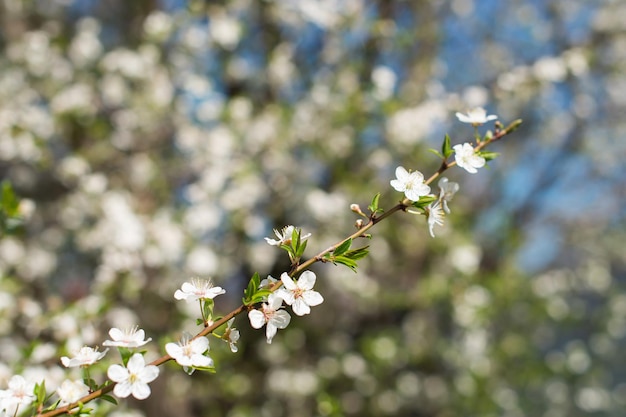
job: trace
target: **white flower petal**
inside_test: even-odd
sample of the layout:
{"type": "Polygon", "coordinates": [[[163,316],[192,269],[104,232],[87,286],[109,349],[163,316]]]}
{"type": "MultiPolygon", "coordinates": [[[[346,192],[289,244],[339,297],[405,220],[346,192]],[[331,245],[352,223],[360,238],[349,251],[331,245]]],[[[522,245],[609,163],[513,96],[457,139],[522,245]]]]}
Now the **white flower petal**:
{"type": "MultiPolygon", "coordinates": [[[[283,300],[286,304],[291,305],[294,301],[294,297],[293,293],[289,291],[284,288],[279,288],[274,294],[276,298],[279,298],[283,300]]],[[[277,308],[281,306],[279,304],[277,308]]]]}
{"type": "Polygon", "coordinates": [[[143,355],[139,354],[140,353],[136,353],[132,355],[127,364],[127,368],[129,372],[134,374],[139,372],[144,369],[145,365],[145,361],[143,355]]]}
{"type": "Polygon", "coordinates": [[[277,327],[272,324],[272,322],[268,322],[267,324],[266,331],[266,335],[267,343],[270,344],[271,344],[273,337],[276,335],[277,331],[277,327]]]}
{"type": "Polygon", "coordinates": [[[292,309],[295,314],[299,316],[302,316],[310,313],[310,307],[301,297],[296,299],[292,306],[292,309]]]}
{"type": "Polygon", "coordinates": [[[113,381],[119,383],[129,378],[129,373],[127,369],[122,366],[117,364],[113,364],[108,368],[107,372],[107,376],[113,381]]]}
{"type": "Polygon", "coordinates": [[[303,272],[299,278],[297,284],[297,286],[301,289],[307,290],[311,290],[314,286],[316,281],[316,276],[314,272],[306,270],[308,271],[303,272]]]}
{"type": "Polygon", "coordinates": [[[169,355],[174,358],[175,358],[183,354],[183,352],[182,348],[179,344],[170,342],[165,345],[165,349],[168,354],[169,355]]]}
{"type": "Polygon", "coordinates": [[[124,382],[118,382],[113,391],[115,395],[116,396],[120,398],[125,398],[129,396],[131,394],[133,386],[127,381],[122,381],[124,382]]]}
{"type": "Polygon", "coordinates": [[[274,315],[271,321],[272,324],[277,327],[277,328],[282,329],[286,328],[290,322],[291,317],[288,312],[281,310],[282,311],[277,311],[274,315]]]}
{"type": "Polygon", "coordinates": [[[109,332],[109,334],[112,340],[116,341],[120,340],[124,338],[124,332],[117,328],[111,328],[109,332]]]}
{"type": "Polygon", "coordinates": [[[263,313],[261,311],[257,310],[251,310],[248,314],[249,319],[252,327],[256,329],[260,329],[265,323],[265,317],[263,313]]]}
{"type": "Polygon", "coordinates": [[[303,292],[302,297],[306,303],[310,306],[316,306],[321,304],[324,300],[322,296],[319,292],[313,291],[308,291],[304,293],[303,292]]]}
{"type": "Polygon", "coordinates": [[[139,378],[142,382],[149,383],[153,381],[158,377],[159,373],[159,369],[157,366],[153,365],[148,365],[140,371],[138,373],[139,378]]]}
{"type": "Polygon", "coordinates": [[[405,181],[410,175],[409,173],[404,167],[400,166],[396,168],[395,172],[397,179],[401,181],[405,181]]]}
{"type": "Polygon", "coordinates": [[[132,386],[132,393],[133,397],[139,400],[141,400],[145,399],[149,397],[151,393],[151,390],[147,383],[134,383],[132,386]]]}
{"type": "Polygon", "coordinates": [[[189,342],[191,347],[192,351],[196,353],[204,353],[209,347],[209,340],[205,337],[199,337],[189,342]]]}
{"type": "Polygon", "coordinates": [[[293,279],[286,273],[282,273],[281,277],[281,281],[283,282],[284,287],[288,289],[289,290],[293,290],[297,288],[297,286],[293,279]]]}

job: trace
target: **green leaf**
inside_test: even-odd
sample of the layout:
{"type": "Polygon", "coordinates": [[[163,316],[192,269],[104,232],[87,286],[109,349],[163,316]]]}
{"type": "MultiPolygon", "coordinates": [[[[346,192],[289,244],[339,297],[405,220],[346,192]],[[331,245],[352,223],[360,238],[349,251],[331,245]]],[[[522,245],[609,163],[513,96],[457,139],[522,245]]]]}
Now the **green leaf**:
{"type": "Polygon", "coordinates": [[[444,138],[444,141],[442,145],[442,152],[444,159],[447,159],[453,152],[453,151],[450,145],[450,138],[448,134],[446,134],[444,138]]]}
{"type": "Polygon", "coordinates": [[[194,365],[193,369],[196,370],[208,372],[212,373],[216,373],[216,371],[215,367],[195,367],[194,365]]]}
{"type": "Polygon", "coordinates": [[[45,400],[46,395],[45,380],[43,380],[40,384],[36,384],[35,387],[34,392],[38,404],[43,404],[45,400]]]}
{"type": "Polygon", "coordinates": [[[247,287],[244,292],[243,304],[248,305],[252,304],[251,300],[255,294],[259,290],[260,282],[260,275],[256,271],[251,278],[247,287]]]}
{"type": "Polygon", "coordinates": [[[347,252],[343,255],[349,258],[354,260],[358,260],[363,258],[367,256],[369,253],[369,246],[365,246],[365,247],[360,248],[350,251],[347,252]]]}
{"type": "Polygon", "coordinates": [[[357,266],[357,262],[349,258],[342,256],[338,256],[333,259],[333,263],[336,264],[341,264],[348,267],[354,271],[355,272],[356,272],[357,266]]]}
{"type": "Polygon", "coordinates": [[[493,160],[494,159],[499,156],[499,153],[486,151],[483,151],[476,153],[487,161],[493,160]]]}
{"type": "Polygon", "coordinates": [[[133,354],[134,353],[131,349],[124,347],[118,347],[118,350],[121,356],[124,366],[127,366],[128,362],[128,361],[133,354]]]}
{"type": "Polygon", "coordinates": [[[343,254],[350,249],[352,243],[352,239],[349,238],[338,246],[333,252],[333,255],[337,256],[343,254]]]}
{"type": "Polygon", "coordinates": [[[214,305],[214,300],[212,299],[205,299],[201,301],[203,318],[207,321],[211,321],[213,313],[214,305]]]}
{"type": "Polygon", "coordinates": [[[302,256],[307,246],[307,242],[309,242],[305,240],[305,241],[300,242],[299,246],[298,244],[298,249],[297,249],[295,258],[298,259],[302,256]]]}
{"type": "Polygon", "coordinates": [[[348,267],[356,272],[357,263],[356,261],[363,258],[369,254],[368,246],[344,252],[340,256],[334,253],[325,255],[324,259],[333,263],[334,264],[341,264],[348,267]]]}
{"type": "Polygon", "coordinates": [[[412,203],[412,206],[416,208],[422,209],[438,199],[438,197],[436,196],[423,196],[417,201],[412,203]]]}
{"type": "Polygon", "coordinates": [[[95,380],[91,378],[84,378],[83,381],[89,388],[92,391],[94,391],[98,389],[98,386],[95,380]]]}
{"type": "Polygon", "coordinates": [[[293,250],[293,253],[297,253],[298,246],[300,241],[300,230],[301,229],[294,227],[292,232],[291,241],[291,246],[293,250]]]}
{"type": "Polygon", "coordinates": [[[377,214],[379,212],[383,212],[383,211],[379,206],[380,193],[377,193],[373,198],[370,205],[368,207],[369,211],[373,214],[377,214]]]}
{"type": "Polygon", "coordinates": [[[266,297],[270,295],[272,291],[264,289],[261,290],[260,290],[255,294],[254,294],[250,300],[247,305],[255,304],[264,301],[266,297]]]}
{"type": "Polygon", "coordinates": [[[109,395],[102,395],[100,398],[100,399],[111,403],[115,405],[119,404],[118,403],[116,399],[113,396],[109,395]]]}
{"type": "Polygon", "coordinates": [[[434,154],[440,158],[445,159],[444,155],[443,155],[438,151],[434,149],[430,148],[429,147],[428,151],[434,154]]]}

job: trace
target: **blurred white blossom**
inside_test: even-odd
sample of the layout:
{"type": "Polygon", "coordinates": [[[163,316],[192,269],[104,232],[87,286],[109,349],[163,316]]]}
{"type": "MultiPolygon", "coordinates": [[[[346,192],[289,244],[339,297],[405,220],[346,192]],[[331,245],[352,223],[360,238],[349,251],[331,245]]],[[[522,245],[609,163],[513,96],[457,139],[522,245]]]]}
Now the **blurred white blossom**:
{"type": "Polygon", "coordinates": [[[225,290],[218,286],[214,286],[211,281],[198,278],[194,278],[189,282],[183,283],[181,289],[176,290],[174,297],[178,300],[184,300],[188,302],[193,302],[200,300],[212,299],[219,295],[224,294],[225,290]]]}
{"type": "Polygon", "coordinates": [[[487,112],[484,108],[478,107],[470,110],[465,114],[458,112],[456,114],[457,117],[461,122],[471,124],[475,126],[481,125],[488,122],[488,121],[495,120],[498,118],[496,115],[487,115],[487,112]]]}
{"type": "Polygon", "coordinates": [[[97,348],[87,347],[89,346],[83,346],[71,359],[65,356],[61,357],[62,364],[66,367],[83,367],[91,365],[95,363],[104,357],[109,349],[99,352],[97,348]]]}
{"type": "Polygon", "coordinates": [[[81,380],[64,380],[60,387],[56,391],[60,399],[60,404],[61,406],[76,402],[81,398],[89,394],[89,387],[81,380]]]}
{"type": "Polygon", "coordinates": [[[116,328],[112,328],[109,330],[109,334],[112,340],[107,340],[103,342],[103,346],[109,346],[131,348],[135,348],[143,346],[152,340],[152,338],[145,339],[145,333],[143,329],[139,329],[136,327],[123,330],[116,328]]]}

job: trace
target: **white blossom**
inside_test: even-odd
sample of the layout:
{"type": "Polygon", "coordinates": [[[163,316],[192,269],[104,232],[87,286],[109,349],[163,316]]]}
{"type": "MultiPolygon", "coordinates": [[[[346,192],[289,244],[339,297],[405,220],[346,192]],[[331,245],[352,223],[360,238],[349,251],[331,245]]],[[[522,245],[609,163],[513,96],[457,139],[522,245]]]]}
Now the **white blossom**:
{"type": "Polygon", "coordinates": [[[451,201],[456,192],[459,190],[459,184],[454,182],[450,182],[447,177],[442,177],[438,183],[439,189],[440,187],[439,201],[441,201],[444,211],[449,214],[450,210],[448,206],[448,202],[451,201]]]}
{"type": "Polygon", "coordinates": [[[299,316],[302,316],[310,313],[310,307],[319,305],[324,301],[323,297],[317,292],[312,290],[316,280],[316,275],[310,271],[304,271],[296,282],[286,273],[281,274],[281,280],[284,286],[277,291],[277,295],[283,299],[287,304],[292,306],[294,313],[299,316]]]}
{"type": "Polygon", "coordinates": [[[280,309],[284,300],[278,296],[274,292],[268,296],[268,302],[263,304],[261,310],[251,310],[248,314],[252,328],[259,329],[265,325],[266,325],[266,333],[267,343],[271,343],[273,338],[277,332],[277,330],[286,328],[290,321],[291,317],[288,312],[280,309]]]}
{"type": "Polygon", "coordinates": [[[472,145],[468,143],[455,145],[453,148],[455,152],[455,160],[458,166],[465,169],[468,173],[476,173],[478,168],[480,168],[484,166],[486,162],[484,158],[476,154],[472,145]]]}
{"type": "Polygon", "coordinates": [[[154,365],[150,365],[146,366],[144,358],[140,353],[136,353],[129,359],[126,367],[116,364],[110,366],[107,373],[108,377],[113,381],[117,383],[114,388],[113,393],[120,398],[125,398],[132,394],[135,398],[140,400],[145,399],[150,395],[151,390],[148,384],[156,379],[159,373],[158,367],[154,365]]]}
{"type": "Polygon", "coordinates": [[[193,302],[197,300],[213,299],[218,295],[226,293],[224,289],[218,286],[214,286],[210,280],[206,280],[194,278],[189,282],[182,283],[181,289],[175,291],[174,297],[178,300],[185,300],[188,302],[193,302]]]}
{"type": "Polygon", "coordinates": [[[390,181],[391,186],[396,190],[400,192],[404,192],[406,197],[407,198],[412,201],[418,201],[421,196],[429,195],[430,191],[430,187],[424,183],[424,177],[422,173],[418,171],[408,172],[404,167],[400,166],[396,168],[395,174],[397,178],[390,181]]]}
{"type": "Polygon", "coordinates": [[[435,238],[434,231],[434,226],[437,225],[441,226],[444,224],[444,220],[445,214],[441,206],[440,200],[437,200],[429,205],[427,208],[428,224],[431,237],[435,238]]]}
{"type": "Polygon", "coordinates": [[[462,122],[471,124],[475,126],[481,125],[491,120],[495,120],[499,117],[495,115],[488,115],[484,108],[479,107],[470,110],[465,114],[458,112],[456,114],[457,118],[462,122]]]}
{"type": "Polygon", "coordinates": [[[229,343],[229,345],[231,352],[235,353],[239,350],[236,344],[240,338],[240,331],[233,327],[232,326],[235,320],[233,316],[227,323],[227,327],[223,336],[222,337],[225,341],[229,343]]]}
{"type": "Polygon", "coordinates": [[[110,346],[130,348],[135,348],[143,346],[152,340],[151,338],[145,339],[145,330],[136,327],[122,330],[116,328],[110,328],[109,334],[112,340],[103,341],[103,346],[110,346]]]}
{"type": "Polygon", "coordinates": [[[269,288],[273,286],[278,280],[274,278],[270,275],[268,275],[268,277],[262,280],[261,281],[259,287],[262,288],[269,288]]]}
{"type": "Polygon", "coordinates": [[[179,343],[168,343],[164,346],[167,352],[180,366],[181,364],[187,372],[187,368],[194,367],[200,367],[204,368],[208,367],[212,367],[214,363],[212,359],[204,354],[209,348],[209,340],[205,337],[199,337],[192,340],[191,334],[184,333],[179,343]]]}
{"type": "MultiPolygon", "coordinates": [[[[280,230],[274,229],[274,232],[278,240],[266,237],[264,238],[267,242],[269,244],[273,246],[289,245],[291,243],[292,235],[294,231],[294,225],[289,225],[280,230]]],[[[310,233],[305,235],[300,236],[301,241],[305,240],[312,235],[310,233]]]]}
{"type": "Polygon", "coordinates": [[[81,398],[89,394],[89,387],[81,380],[64,380],[60,387],[58,387],[56,391],[60,399],[60,405],[65,405],[77,402],[81,398]]]}
{"type": "Polygon", "coordinates": [[[0,410],[6,410],[7,415],[17,415],[20,406],[28,406],[37,398],[34,394],[35,383],[28,381],[20,375],[13,375],[8,383],[8,389],[4,390],[0,390],[0,410]]]}
{"type": "Polygon", "coordinates": [[[75,367],[79,366],[84,367],[91,365],[103,358],[107,354],[108,348],[101,352],[98,351],[98,348],[92,348],[87,346],[83,346],[71,359],[65,356],[61,358],[62,364],[66,367],[75,367]]]}

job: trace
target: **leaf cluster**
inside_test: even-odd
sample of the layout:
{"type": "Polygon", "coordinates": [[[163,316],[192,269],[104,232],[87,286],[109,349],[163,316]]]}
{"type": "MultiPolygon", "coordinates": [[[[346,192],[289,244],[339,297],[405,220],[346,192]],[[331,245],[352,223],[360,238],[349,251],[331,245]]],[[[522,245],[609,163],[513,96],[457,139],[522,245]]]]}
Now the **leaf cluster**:
{"type": "Polygon", "coordinates": [[[348,238],[339,245],[331,252],[325,254],[322,258],[324,262],[331,262],[334,264],[340,264],[346,266],[355,272],[357,268],[357,260],[361,259],[367,256],[369,252],[368,246],[350,250],[354,239],[348,238]]]}

